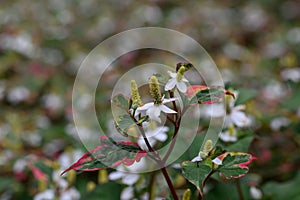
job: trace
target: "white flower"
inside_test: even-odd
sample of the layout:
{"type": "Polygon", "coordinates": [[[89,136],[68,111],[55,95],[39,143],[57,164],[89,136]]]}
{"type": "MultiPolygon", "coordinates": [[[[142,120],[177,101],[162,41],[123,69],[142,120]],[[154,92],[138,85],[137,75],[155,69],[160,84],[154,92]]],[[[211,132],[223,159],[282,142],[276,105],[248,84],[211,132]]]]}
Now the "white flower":
{"type": "Polygon", "coordinates": [[[121,179],[121,182],[126,185],[131,185],[135,184],[138,180],[139,178],[139,174],[125,173],[127,172],[119,171],[115,171],[110,173],[108,178],[111,180],[116,180],[121,179]]]}
{"type": "Polygon", "coordinates": [[[161,119],[159,118],[161,111],[165,113],[169,113],[173,114],[177,112],[173,110],[164,105],[166,103],[171,102],[177,100],[177,98],[173,98],[167,99],[162,98],[162,103],[160,104],[155,104],[154,102],[146,103],[146,104],[142,106],[137,108],[136,113],[137,116],[140,113],[144,113],[145,111],[147,116],[148,115],[150,119],[158,122],[161,123],[161,119]]]}
{"type": "Polygon", "coordinates": [[[199,154],[190,161],[193,162],[198,162],[202,161],[202,159],[199,151],[199,154]]]}
{"type": "Polygon", "coordinates": [[[220,139],[225,142],[233,142],[237,141],[237,134],[235,129],[233,128],[235,127],[230,128],[230,126],[227,131],[223,132],[219,135],[220,139]]]}
{"type": "Polygon", "coordinates": [[[60,196],[60,200],[79,200],[81,196],[79,192],[73,187],[63,192],[60,196]]]}
{"type": "Polygon", "coordinates": [[[127,187],[122,191],[120,199],[123,200],[129,200],[133,199],[134,195],[134,188],[130,186],[131,187],[127,187]]]}
{"type": "Polygon", "coordinates": [[[286,127],[290,124],[290,120],[286,117],[278,117],[274,119],[273,119],[270,124],[270,126],[273,131],[277,131],[281,129],[282,127],[286,127]]]}
{"type": "MultiPolygon", "coordinates": [[[[200,152],[199,152],[198,156],[197,156],[190,161],[192,162],[199,162],[203,160],[201,157],[200,152]]],[[[218,157],[214,159],[213,158],[212,162],[217,165],[222,165],[222,159],[221,161],[218,157]]]]}
{"type": "Polygon", "coordinates": [[[217,157],[211,161],[213,162],[213,163],[217,165],[222,165],[222,160],[221,160],[217,157]]]}
{"type": "Polygon", "coordinates": [[[55,193],[53,189],[48,189],[44,191],[35,195],[34,198],[34,200],[51,200],[55,199],[55,193]]]}
{"type": "MultiPolygon", "coordinates": [[[[170,131],[169,130],[169,128],[165,126],[162,126],[156,127],[155,124],[154,124],[154,128],[152,124],[155,123],[156,122],[151,122],[149,123],[145,123],[147,124],[146,126],[144,122],[143,125],[145,131],[145,134],[151,146],[153,146],[155,145],[157,141],[163,142],[167,140],[168,136],[166,132],[170,131]]],[[[137,142],[142,149],[147,150],[148,150],[143,137],[141,136],[140,135],[137,142]]]]}
{"type": "Polygon", "coordinates": [[[256,200],[257,199],[261,199],[263,195],[261,190],[256,187],[252,186],[250,188],[250,194],[252,198],[256,200]]]}
{"type": "Polygon", "coordinates": [[[184,77],[180,80],[177,79],[177,73],[169,72],[169,74],[171,78],[171,80],[170,78],[165,86],[165,91],[171,90],[172,89],[176,86],[179,91],[183,93],[184,93],[188,90],[187,89],[186,83],[188,83],[188,80],[185,78],[184,77]]]}
{"type": "Polygon", "coordinates": [[[30,91],[25,87],[23,86],[20,86],[16,87],[12,89],[8,92],[8,96],[7,97],[9,102],[11,102],[13,104],[17,104],[21,102],[26,100],[30,95],[30,91]]]}
{"type": "Polygon", "coordinates": [[[231,112],[229,116],[231,122],[237,126],[240,127],[245,127],[249,125],[250,124],[250,120],[242,110],[246,109],[245,108],[245,105],[238,105],[238,106],[231,108],[231,112]]]}
{"type": "Polygon", "coordinates": [[[300,68],[293,68],[291,69],[284,69],[283,72],[282,70],[280,74],[283,80],[290,80],[297,83],[298,82],[300,81],[300,68]]]}

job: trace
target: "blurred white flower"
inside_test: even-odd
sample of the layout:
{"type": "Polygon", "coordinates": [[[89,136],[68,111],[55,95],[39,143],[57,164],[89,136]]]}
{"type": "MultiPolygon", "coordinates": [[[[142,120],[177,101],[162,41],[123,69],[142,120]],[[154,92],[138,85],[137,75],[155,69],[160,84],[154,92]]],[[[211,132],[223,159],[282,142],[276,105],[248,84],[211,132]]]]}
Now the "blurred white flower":
{"type": "Polygon", "coordinates": [[[0,140],[6,136],[9,132],[11,130],[11,126],[8,124],[1,124],[0,127],[0,140]]]}
{"type": "Polygon", "coordinates": [[[79,200],[81,196],[78,190],[77,190],[73,187],[67,190],[62,192],[60,196],[60,200],[79,200]]]}
{"type": "Polygon", "coordinates": [[[200,109],[201,110],[200,113],[205,117],[210,117],[208,118],[212,117],[215,118],[224,116],[226,115],[226,111],[223,104],[203,104],[200,109]]]}
{"type": "Polygon", "coordinates": [[[282,70],[280,74],[283,80],[287,81],[288,80],[292,81],[297,83],[298,82],[300,81],[300,68],[292,68],[290,69],[284,69],[283,72],[282,70]]]}
{"type": "Polygon", "coordinates": [[[40,133],[38,132],[31,132],[27,131],[29,132],[24,132],[24,134],[22,136],[23,141],[27,144],[33,147],[35,147],[40,146],[42,141],[42,137],[40,133]]]}
{"type": "Polygon", "coordinates": [[[124,188],[121,194],[121,195],[120,199],[123,200],[129,200],[133,199],[134,195],[134,188],[130,186],[125,188],[124,188]]]}
{"type": "Polygon", "coordinates": [[[161,119],[159,118],[161,111],[165,113],[169,113],[172,114],[177,113],[177,112],[171,109],[164,105],[164,104],[177,100],[177,98],[164,99],[163,97],[161,104],[156,104],[153,102],[147,103],[142,106],[137,108],[136,113],[137,116],[140,113],[146,113],[146,115],[148,115],[150,119],[158,122],[161,123],[161,119]]]}
{"type": "MultiPolygon", "coordinates": [[[[163,142],[167,140],[168,136],[167,133],[169,130],[169,128],[165,126],[156,126],[155,122],[152,122],[148,123],[143,123],[144,131],[145,129],[145,134],[149,142],[152,147],[156,144],[157,141],[163,142]]],[[[148,150],[148,149],[143,137],[141,136],[140,136],[137,141],[137,142],[142,149],[144,150],[148,150]]]]}
{"type": "Polygon", "coordinates": [[[188,83],[188,80],[185,78],[184,77],[180,80],[177,79],[177,73],[169,72],[169,74],[171,78],[172,79],[169,79],[165,86],[165,91],[171,90],[172,89],[176,86],[179,91],[183,93],[184,93],[188,90],[187,89],[186,83],[188,83]]]}
{"type": "Polygon", "coordinates": [[[231,113],[230,111],[229,117],[227,122],[231,122],[237,126],[240,127],[245,127],[249,125],[250,124],[250,120],[242,110],[246,109],[245,108],[245,105],[239,105],[235,107],[232,107],[231,109],[231,113]]]}
{"type": "Polygon", "coordinates": [[[27,160],[23,158],[16,160],[13,166],[13,169],[14,173],[18,173],[23,172],[25,168],[27,165],[27,160]]]}
{"type": "Polygon", "coordinates": [[[55,199],[55,191],[52,189],[48,189],[44,191],[39,193],[34,196],[34,200],[51,200],[55,199]]]}
{"type": "Polygon", "coordinates": [[[61,154],[58,158],[58,162],[61,170],[65,170],[66,169],[75,162],[81,158],[81,157],[84,153],[80,150],[75,150],[72,152],[65,152],[61,154]]]}
{"type": "Polygon", "coordinates": [[[45,108],[50,110],[57,111],[63,108],[63,101],[61,97],[55,94],[47,94],[42,97],[42,101],[45,108]]]}
{"type": "Polygon", "coordinates": [[[121,182],[126,185],[130,185],[130,186],[134,184],[138,181],[139,177],[139,174],[135,174],[127,172],[123,172],[127,169],[122,165],[120,165],[117,169],[117,171],[111,172],[108,177],[110,181],[111,180],[117,180],[121,179],[121,182]]]}
{"type": "Polygon", "coordinates": [[[53,171],[52,175],[52,179],[56,184],[59,187],[60,191],[65,191],[65,188],[66,190],[68,186],[68,182],[59,174],[61,174],[61,170],[56,170],[54,171],[53,171]]]}
{"type": "Polygon", "coordinates": [[[263,91],[263,95],[266,100],[278,100],[286,96],[287,91],[285,87],[280,82],[273,80],[268,85],[264,87],[263,91]]]}
{"type": "Polygon", "coordinates": [[[36,121],[36,126],[39,128],[48,128],[50,125],[50,119],[49,121],[48,117],[42,115],[38,115],[37,117],[36,115],[35,123],[36,121]]]}
{"type": "Polygon", "coordinates": [[[13,104],[17,104],[21,102],[26,100],[29,97],[30,93],[30,92],[26,87],[22,86],[18,86],[14,88],[12,88],[12,89],[8,91],[8,94],[7,98],[9,102],[13,104]]]}
{"type": "Polygon", "coordinates": [[[261,199],[263,195],[261,190],[254,186],[251,186],[250,189],[250,193],[251,197],[255,200],[257,200],[261,199]]]}
{"type": "Polygon", "coordinates": [[[270,122],[270,126],[273,131],[277,131],[281,129],[282,127],[286,127],[290,124],[290,120],[286,117],[278,117],[274,119],[270,122]]]}
{"type": "Polygon", "coordinates": [[[219,136],[222,141],[227,142],[233,142],[237,141],[237,135],[236,130],[233,126],[229,126],[228,129],[229,130],[225,130],[227,131],[221,133],[219,136]]]}
{"type": "Polygon", "coordinates": [[[300,43],[300,27],[297,27],[293,28],[288,31],[286,36],[289,41],[294,44],[300,43]]]}

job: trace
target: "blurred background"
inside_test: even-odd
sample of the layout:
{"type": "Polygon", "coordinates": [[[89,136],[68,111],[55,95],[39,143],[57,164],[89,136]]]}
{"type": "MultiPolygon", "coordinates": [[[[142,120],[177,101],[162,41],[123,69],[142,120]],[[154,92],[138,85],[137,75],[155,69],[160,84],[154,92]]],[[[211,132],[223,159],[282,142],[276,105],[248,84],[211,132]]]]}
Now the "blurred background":
{"type": "MultiPolygon", "coordinates": [[[[119,0],[104,1],[90,0],[47,0],[43,1],[21,0],[0,1],[0,187],[0,199],[42,199],[42,195],[47,199],[118,199],[124,186],[120,183],[103,184],[103,174],[93,173],[81,174],[76,177],[72,172],[65,177],[59,176],[60,172],[74,162],[86,151],[77,136],[72,117],[72,89],[77,71],[82,61],[94,47],[107,38],[122,31],[138,27],[155,26],[173,29],[188,35],[196,40],[205,48],[217,65],[227,86],[243,92],[247,106],[247,112],[252,118],[252,130],[256,136],[249,149],[259,159],[251,166],[249,185],[254,184],[264,195],[263,199],[300,199],[300,147],[300,10],[300,0],[272,0],[250,1],[234,0],[214,1],[183,1],[151,0],[147,1],[119,0]],[[113,187],[115,196],[105,196],[104,190],[111,190],[113,187]]],[[[149,56],[156,58],[155,50],[146,53],[136,52],[120,58],[108,72],[103,81],[102,89],[109,86],[111,80],[117,79],[120,75],[136,65],[146,63],[149,56]]],[[[109,101],[111,91],[96,93],[96,107],[103,115],[110,110],[109,101]]],[[[82,107],[88,106],[91,99],[87,96],[82,96],[82,107]]],[[[175,61],[160,58],[162,62],[175,66],[175,61]]],[[[100,121],[106,129],[110,130],[110,123],[100,121]]]]}

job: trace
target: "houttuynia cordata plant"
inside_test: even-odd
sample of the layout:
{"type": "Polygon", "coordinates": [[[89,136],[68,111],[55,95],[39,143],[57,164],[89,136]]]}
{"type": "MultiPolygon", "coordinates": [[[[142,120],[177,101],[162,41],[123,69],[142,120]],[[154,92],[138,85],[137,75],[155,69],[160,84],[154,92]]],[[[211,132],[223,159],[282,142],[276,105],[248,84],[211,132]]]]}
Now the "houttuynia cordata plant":
{"type": "MultiPolygon", "coordinates": [[[[100,137],[100,145],[84,154],[80,159],[65,170],[62,174],[74,170],[81,172],[103,170],[110,168],[116,168],[120,170],[110,172],[109,179],[114,180],[121,179],[123,184],[129,186],[124,188],[121,199],[130,199],[135,197],[152,199],[157,196],[177,200],[180,196],[186,200],[194,198],[203,199],[205,194],[204,188],[210,177],[215,180],[236,179],[237,187],[241,199],[242,195],[238,179],[246,174],[249,170],[248,165],[256,158],[240,149],[247,150],[246,146],[252,141],[253,137],[246,134],[240,134],[239,129],[249,126],[250,120],[244,112],[245,105],[235,105],[235,92],[219,86],[194,85],[190,83],[184,75],[192,72],[193,65],[189,63],[178,63],[173,72],[169,72],[169,78],[159,74],[153,74],[149,79],[149,99],[141,97],[138,86],[135,80],[131,80],[130,85],[131,93],[128,97],[123,94],[118,94],[112,98],[111,103],[125,112],[121,112],[114,121],[115,127],[125,139],[120,141],[105,135],[100,137]],[[193,141],[187,151],[187,156],[182,156],[177,161],[181,161],[181,165],[169,165],[170,170],[167,170],[168,160],[173,151],[176,151],[176,143],[180,142],[178,136],[183,123],[182,119],[188,109],[198,107],[207,104],[215,104],[227,113],[223,130],[219,135],[220,141],[213,141],[213,139],[203,139],[204,134],[199,131],[193,141]],[[143,175],[133,174],[135,170],[129,167],[143,161],[147,157],[153,161],[161,172],[167,183],[170,194],[165,194],[165,190],[153,186],[158,170],[143,175]],[[178,184],[178,180],[172,181],[172,176],[177,174],[171,171],[180,170],[181,175],[190,183],[182,185],[178,184]],[[142,183],[148,185],[148,189],[134,186],[142,183]],[[167,144],[167,149],[161,153],[158,149],[167,144]],[[225,99],[225,106],[221,103],[225,99]],[[126,173],[127,168],[130,173],[126,173]]],[[[184,131],[188,132],[186,126],[184,131]]]]}

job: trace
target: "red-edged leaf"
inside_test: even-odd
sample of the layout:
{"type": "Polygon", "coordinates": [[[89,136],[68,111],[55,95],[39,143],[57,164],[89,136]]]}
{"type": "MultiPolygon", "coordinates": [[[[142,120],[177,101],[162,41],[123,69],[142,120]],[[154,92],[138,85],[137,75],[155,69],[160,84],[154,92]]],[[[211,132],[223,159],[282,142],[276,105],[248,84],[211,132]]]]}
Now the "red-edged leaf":
{"type": "Polygon", "coordinates": [[[219,86],[208,87],[204,85],[193,85],[188,87],[186,94],[191,100],[192,104],[194,101],[195,103],[197,102],[200,104],[211,104],[215,103],[220,102],[224,95],[230,95],[234,98],[235,98],[234,94],[230,92],[219,86]]]}
{"type": "Polygon", "coordinates": [[[30,161],[28,164],[28,167],[34,176],[36,180],[45,181],[45,183],[48,179],[47,175],[44,173],[32,163],[30,161]]]}
{"type": "Polygon", "coordinates": [[[222,165],[219,166],[218,169],[225,177],[229,179],[232,178],[239,178],[243,176],[247,173],[249,169],[248,165],[254,160],[257,159],[257,158],[248,153],[238,152],[226,152],[218,157],[221,161],[222,159],[222,165]]]}
{"type": "Polygon", "coordinates": [[[138,146],[138,144],[131,142],[115,142],[110,138],[106,136],[101,136],[100,141],[100,146],[98,146],[89,152],[85,153],[80,159],[69,167],[69,168],[61,173],[63,174],[71,170],[82,171],[94,171],[104,169],[110,167],[115,167],[121,164],[127,165],[131,165],[135,162],[139,162],[142,157],[146,156],[147,153],[138,146]]]}

